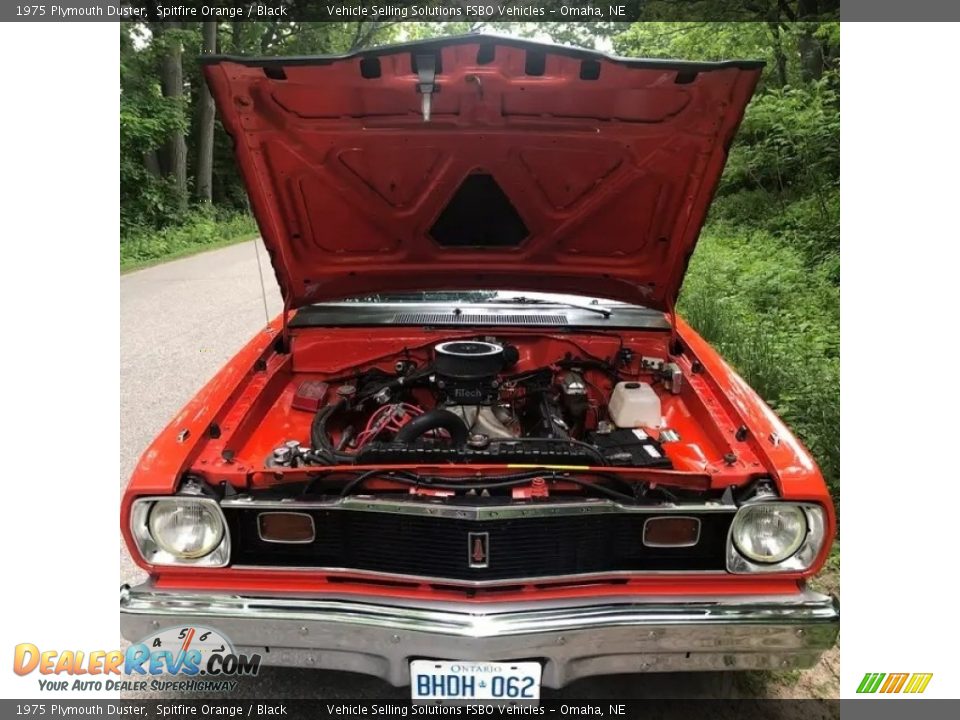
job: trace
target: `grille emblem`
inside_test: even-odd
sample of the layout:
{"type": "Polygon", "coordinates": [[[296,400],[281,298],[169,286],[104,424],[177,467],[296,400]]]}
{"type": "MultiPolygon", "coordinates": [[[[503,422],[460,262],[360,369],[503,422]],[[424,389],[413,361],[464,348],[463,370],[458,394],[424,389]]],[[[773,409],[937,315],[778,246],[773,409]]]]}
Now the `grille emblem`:
{"type": "Polygon", "coordinates": [[[468,534],[468,563],[470,568],[487,568],[489,565],[489,532],[472,532],[468,534]]]}

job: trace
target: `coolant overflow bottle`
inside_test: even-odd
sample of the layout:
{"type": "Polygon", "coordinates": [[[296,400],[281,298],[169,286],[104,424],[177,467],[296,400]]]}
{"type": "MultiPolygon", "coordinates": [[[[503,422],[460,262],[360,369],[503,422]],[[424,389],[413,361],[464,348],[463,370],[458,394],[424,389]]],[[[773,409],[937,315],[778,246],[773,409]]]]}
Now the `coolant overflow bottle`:
{"type": "Polygon", "coordinates": [[[609,401],[608,408],[611,420],[618,428],[660,427],[662,423],[661,403],[658,395],[650,384],[642,382],[628,382],[619,382],[614,388],[609,401]]]}

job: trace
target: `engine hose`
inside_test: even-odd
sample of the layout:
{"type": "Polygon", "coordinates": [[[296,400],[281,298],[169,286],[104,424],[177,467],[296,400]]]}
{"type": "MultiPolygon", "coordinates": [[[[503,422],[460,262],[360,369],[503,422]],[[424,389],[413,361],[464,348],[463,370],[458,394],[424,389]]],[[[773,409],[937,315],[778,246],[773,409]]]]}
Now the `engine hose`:
{"type": "Polygon", "coordinates": [[[408,375],[401,375],[361,393],[356,397],[355,401],[360,402],[376,395],[384,390],[393,391],[410,385],[428,376],[433,373],[433,364],[415,370],[408,375]]]}
{"type": "Polygon", "coordinates": [[[436,408],[416,417],[401,428],[395,436],[394,441],[400,443],[412,442],[426,433],[433,430],[442,429],[448,432],[454,445],[459,446],[466,444],[468,433],[468,429],[462,418],[450,411],[445,409],[436,408]]]}
{"type": "Polygon", "coordinates": [[[349,453],[340,452],[334,448],[326,429],[326,424],[331,416],[346,406],[346,400],[341,400],[335,404],[326,406],[317,412],[311,425],[311,444],[315,455],[327,458],[336,463],[340,462],[349,463],[355,462],[355,456],[349,453]]]}

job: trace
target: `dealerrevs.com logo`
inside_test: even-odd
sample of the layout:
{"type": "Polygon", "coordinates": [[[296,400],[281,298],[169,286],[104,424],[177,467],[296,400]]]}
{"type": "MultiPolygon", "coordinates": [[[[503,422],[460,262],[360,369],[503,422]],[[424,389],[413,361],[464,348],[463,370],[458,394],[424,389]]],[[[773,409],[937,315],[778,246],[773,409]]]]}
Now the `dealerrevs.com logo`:
{"type": "Polygon", "coordinates": [[[933,673],[866,673],[856,691],[857,693],[866,694],[880,693],[885,694],[895,694],[899,693],[914,694],[923,693],[933,676],[933,673]]]}
{"type": "Polygon", "coordinates": [[[198,626],[166,628],[122,650],[95,650],[87,652],[80,650],[42,650],[30,643],[17,644],[14,654],[14,672],[22,677],[37,672],[40,690],[59,691],[74,690],[143,691],[147,690],[184,692],[189,691],[231,692],[238,684],[236,677],[258,675],[261,655],[237,653],[229,640],[220,631],[198,626]]]}

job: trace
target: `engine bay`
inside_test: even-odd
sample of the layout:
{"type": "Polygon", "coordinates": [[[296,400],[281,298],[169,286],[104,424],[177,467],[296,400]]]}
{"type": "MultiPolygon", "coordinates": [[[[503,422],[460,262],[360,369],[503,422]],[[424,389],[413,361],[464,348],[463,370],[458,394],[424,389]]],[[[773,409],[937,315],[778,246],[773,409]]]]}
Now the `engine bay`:
{"type": "Polygon", "coordinates": [[[524,499],[552,496],[560,492],[634,501],[640,486],[702,491],[742,483],[766,475],[765,467],[735,419],[737,415],[690,352],[669,354],[670,332],[499,328],[490,332],[413,327],[368,326],[349,328],[294,328],[286,350],[271,349],[244,375],[236,377],[233,391],[196,447],[184,472],[211,485],[243,491],[336,495],[396,493],[437,496],[449,499],[472,493],[524,499]]]}
{"type": "MultiPolygon", "coordinates": [[[[693,493],[699,498],[770,476],[753,438],[738,421],[735,407],[688,348],[671,355],[669,330],[640,330],[497,328],[490,331],[385,325],[378,326],[293,328],[285,348],[275,343],[252,364],[229,378],[228,387],[217,377],[216,391],[230,394],[203,430],[181,470],[180,480],[193,479],[222,493],[267,494],[283,502],[303,495],[332,497],[398,495],[467,503],[486,497],[517,501],[578,495],[630,503],[645,502],[651,490],[660,501],[693,493]]],[[[173,422],[180,442],[184,442],[186,416],[173,422]]]]}
{"type": "Polygon", "coordinates": [[[634,361],[628,350],[611,359],[566,355],[540,367],[519,368],[521,349],[497,337],[450,339],[427,349],[425,362],[407,354],[394,360],[392,373],[376,367],[333,382],[306,379],[297,388],[292,404],[315,413],[311,426],[309,446],[293,443],[276,447],[266,461],[271,466],[358,464],[440,463],[561,464],[672,468],[658,439],[662,421],[659,397],[652,384],[658,383],[669,392],[679,392],[683,380],[677,367],[658,358],[645,358],[650,382],[623,379],[620,371],[634,361]],[[596,374],[613,389],[605,392],[587,376],[596,374]]]}
{"type": "Polygon", "coordinates": [[[384,327],[378,328],[296,329],[288,353],[273,353],[241,381],[199,450],[195,468],[235,483],[237,473],[279,477],[316,468],[426,465],[599,466],[627,470],[699,472],[757,469],[748,443],[737,442],[738,423],[690,354],[670,356],[668,332],[563,332],[505,329],[492,333],[384,327]]]}

